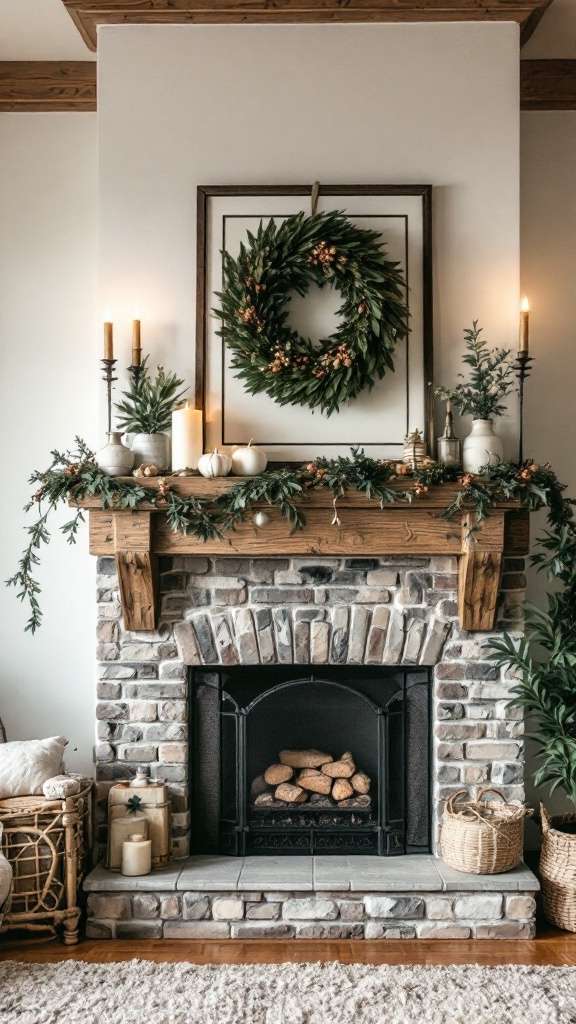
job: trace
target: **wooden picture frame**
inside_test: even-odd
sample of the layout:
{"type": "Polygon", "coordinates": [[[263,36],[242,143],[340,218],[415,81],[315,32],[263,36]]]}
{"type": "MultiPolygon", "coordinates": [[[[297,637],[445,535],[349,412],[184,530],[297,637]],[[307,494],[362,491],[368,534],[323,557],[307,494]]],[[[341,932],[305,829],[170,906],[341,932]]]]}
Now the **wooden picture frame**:
{"type": "MultiPolygon", "coordinates": [[[[394,438],[389,440],[362,436],[368,422],[377,430],[374,401],[371,395],[372,408],[364,408],[362,429],[354,427],[354,401],[346,411],[348,419],[341,429],[351,433],[345,440],[320,439],[312,445],[297,441],[282,442],[258,435],[258,403],[263,397],[245,394],[250,404],[250,420],[256,419],[256,429],[250,430],[255,442],[265,448],[271,462],[300,462],[319,454],[334,455],[346,453],[353,444],[363,447],[367,454],[379,457],[400,457],[404,435],[411,428],[419,426],[430,445],[434,441],[433,358],[432,258],[432,185],[320,185],[318,209],[349,209],[354,198],[372,212],[349,212],[350,218],[396,222],[394,229],[404,246],[408,295],[416,295],[417,316],[411,307],[411,323],[417,323],[418,337],[413,333],[396,351],[404,350],[400,367],[403,377],[396,389],[405,389],[405,399],[397,399],[403,415],[395,417],[394,438]],[[416,267],[408,287],[408,269],[416,267]]],[[[310,185],[276,186],[208,185],[197,188],[196,366],[195,405],[203,410],[204,447],[225,447],[249,441],[236,426],[227,432],[225,389],[239,388],[226,366],[226,350],[210,320],[212,310],[218,301],[214,294],[220,288],[217,280],[220,250],[226,247],[226,224],[243,220],[287,216],[299,209],[307,209],[311,192],[310,185]],[[256,201],[265,200],[261,212],[254,212],[256,201]],[[230,210],[246,209],[246,213],[224,212],[228,203],[230,210]],[[278,204],[284,200],[288,209],[278,212],[278,204]],[[266,203],[277,210],[267,211],[266,203]]],[[[315,434],[320,425],[327,434],[325,419],[316,411],[315,419],[309,421],[309,431],[315,434]]],[[[298,416],[313,417],[312,411],[303,406],[297,408],[298,416]]],[[[383,388],[393,375],[387,375],[374,389],[383,388]]],[[[341,413],[335,413],[328,423],[336,424],[341,413]]],[[[291,407],[277,407],[284,415],[290,413],[291,407]]],[[[230,409],[238,408],[237,400],[228,402],[230,409]]]]}

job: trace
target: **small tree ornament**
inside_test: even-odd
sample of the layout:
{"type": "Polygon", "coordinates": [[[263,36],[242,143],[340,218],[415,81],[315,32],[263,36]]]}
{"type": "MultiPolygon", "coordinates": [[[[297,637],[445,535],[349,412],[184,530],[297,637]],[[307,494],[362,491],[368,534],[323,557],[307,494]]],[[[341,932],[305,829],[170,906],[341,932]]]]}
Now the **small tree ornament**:
{"type": "Polygon", "coordinates": [[[404,445],[403,463],[414,470],[423,466],[427,459],[427,446],[419,429],[413,429],[406,437],[404,445]]]}

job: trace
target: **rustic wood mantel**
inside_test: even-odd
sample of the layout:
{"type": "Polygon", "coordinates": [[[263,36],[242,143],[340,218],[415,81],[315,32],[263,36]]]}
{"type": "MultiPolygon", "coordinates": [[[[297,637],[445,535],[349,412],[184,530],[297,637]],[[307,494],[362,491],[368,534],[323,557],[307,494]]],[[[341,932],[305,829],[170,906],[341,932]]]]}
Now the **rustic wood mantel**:
{"type": "MultiPolygon", "coordinates": [[[[514,502],[500,503],[480,525],[470,532],[473,517],[467,514],[449,521],[439,518],[459,488],[455,484],[435,487],[409,505],[387,504],[383,506],[352,490],[337,502],[340,525],[330,525],[334,514],[331,491],[320,489],[310,492],[303,506],[306,528],[291,535],[288,523],[276,510],[264,505],[271,518],[267,526],[258,530],[249,521],[223,539],[203,542],[191,534],[174,533],[160,510],[143,504],[137,510],[103,511],[98,497],[84,499],[78,504],[89,510],[90,552],[95,555],[115,556],[125,625],[130,630],[154,630],[157,624],[157,560],[159,555],[210,555],[279,556],[285,555],[376,556],[409,554],[418,555],[450,555],[459,557],[459,614],[462,627],[468,631],[493,629],[503,555],[522,556],[528,553],[529,535],[528,514],[514,502]]],[[[194,477],[170,479],[171,489],[181,496],[216,497],[239,483],[235,478],[206,479],[194,477]]],[[[390,486],[404,492],[407,483],[399,481],[390,486]]],[[[147,487],[158,488],[159,479],[146,480],[147,487]]]]}

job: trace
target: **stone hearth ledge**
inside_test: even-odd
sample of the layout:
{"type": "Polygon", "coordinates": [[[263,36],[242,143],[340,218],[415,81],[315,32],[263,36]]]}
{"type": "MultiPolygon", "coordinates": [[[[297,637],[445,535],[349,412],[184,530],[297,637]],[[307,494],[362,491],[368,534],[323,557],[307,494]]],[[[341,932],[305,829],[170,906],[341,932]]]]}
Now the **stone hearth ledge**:
{"type": "Polygon", "coordinates": [[[361,938],[529,939],[534,937],[536,904],[533,894],[540,888],[537,879],[525,865],[502,875],[478,876],[456,872],[439,859],[421,854],[381,860],[373,857],[245,857],[197,856],[174,862],[150,875],[130,878],[97,866],[83,883],[88,895],[87,938],[171,938],[213,940],[236,938],[361,938]]]}
{"type": "Polygon", "coordinates": [[[455,871],[441,859],[426,855],[410,855],[385,858],[358,855],[353,857],[327,856],[288,856],[275,858],[263,856],[234,857],[199,855],[174,861],[146,876],[128,877],[99,865],[89,873],[84,882],[85,892],[152,891],[283,891],[355,891],[359,892],[436,891],[539,891],[540,885],[534,873],[524,864],[509,872],[495,875],[473,875],[455,871]]]}

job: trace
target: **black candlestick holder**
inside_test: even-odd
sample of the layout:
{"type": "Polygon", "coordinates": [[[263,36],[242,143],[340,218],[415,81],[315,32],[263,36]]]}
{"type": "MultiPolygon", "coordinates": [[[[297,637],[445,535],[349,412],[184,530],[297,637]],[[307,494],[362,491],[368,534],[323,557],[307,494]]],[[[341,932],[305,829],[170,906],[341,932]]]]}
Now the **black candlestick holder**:
{"type": "Polygon", "coordinates": [[[523,464],[523,419],[524,397],[524,387],[525,381],[530,375],[531,365],[534,360],[527,352],[519,352],[516,361],[516,375],[519,382],[519,442],[518,461],[520,468],[523,464]]]}
{"type": "Polygon", "coordinates": [[[105,358],[101,360],[104,373],[103,378],[107,386],[107,403],[108,425],[108,433],[111,433],[112,429],[112,385],[117,379],[117,377],[113,376],[117,360],[105,358]]]}
{"type": "Polygon", "coordinates": [[[141,376],[143,372],[144,368],[141,364],[131,364],[127,369],[131,376],[134,385],[137,385],[141,376]]]}

